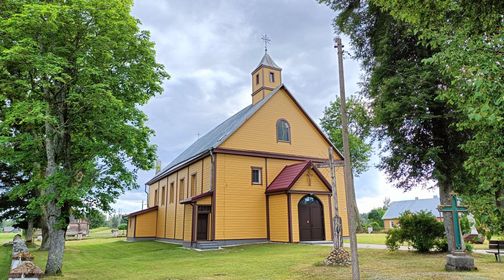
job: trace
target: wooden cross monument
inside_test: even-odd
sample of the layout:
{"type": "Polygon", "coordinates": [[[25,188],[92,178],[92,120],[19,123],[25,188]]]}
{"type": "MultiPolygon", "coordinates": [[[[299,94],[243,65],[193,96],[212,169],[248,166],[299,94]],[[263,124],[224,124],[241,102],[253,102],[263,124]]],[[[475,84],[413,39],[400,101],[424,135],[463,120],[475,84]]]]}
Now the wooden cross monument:
{"type": "Polygon", "coordinates": [[[441,205],[439,209],[442,212],[450,212],[452,213],[453,221],[453,226],[454,244],[454,251],[463,251],[463,242],[462,235],[459,218],[459,213],[462,212],[467,212],[467,208],[462,206],[458,206],[458,199],[456,195],[452,193],[452,198],[451,205],[441,205]]]}

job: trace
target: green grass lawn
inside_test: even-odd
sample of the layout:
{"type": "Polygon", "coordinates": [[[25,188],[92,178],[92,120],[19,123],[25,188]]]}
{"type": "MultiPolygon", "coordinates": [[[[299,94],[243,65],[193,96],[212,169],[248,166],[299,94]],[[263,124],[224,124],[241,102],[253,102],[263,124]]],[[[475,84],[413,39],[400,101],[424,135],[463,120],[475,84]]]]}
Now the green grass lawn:
{"type": "MultiPolygon", "coordinates": [[[[150,241],[132,243],[126,242],[122,239],[104,238],[67,242],[66,247],[63,277],[50,277],[45,279],[202,279],[350,279],[351,268],[327,267],[318,265],[332,248],[323,246],[290,244],[270,244],[242,246],[213,251],[199,252],[182,248],[178,246],[150,241]]],[[[504,279],[504,264],[494,262],[493,256],[475,255],[478,272],[454,273],[443,272],[445,254],[422,255],[412,252],[389,252],[385,250],[359,250],[362,279],[504,279]]],[[[10,252],[9,247],[0,247],[0,275],[6,275],[10,252]]],[[[34,251],[37,264],[43,268],[45,264],[46,252],[34,251]]]]}

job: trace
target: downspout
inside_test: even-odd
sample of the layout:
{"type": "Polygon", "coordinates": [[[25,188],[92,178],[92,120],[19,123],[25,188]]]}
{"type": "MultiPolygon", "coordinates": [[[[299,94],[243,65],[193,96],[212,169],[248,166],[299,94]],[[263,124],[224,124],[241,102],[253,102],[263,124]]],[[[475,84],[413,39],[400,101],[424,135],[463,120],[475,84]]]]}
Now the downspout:
{"type": "Polygon", "coordinates": [[[210,148],[211,166],[211,175],[210,179],[211,179],[210,185],[211,183],[211,188],[210,188],[213,192],[212,198],[211,215],[211,224],[212,228],[211,229],[211,235],[210,240],[215,240],[215,227],[216,223],[215,218],[216,220],[216,213],[215,215],[216,209],[216,189],[215,176],[216,164],[216,160],[215,156],[213,152],[213,147],[211,150],[210,148]]]}
{"type": "Polygon", "coordinates": [[[214,190],[215,190],[214,178],[215,174],[215,156],[213,152],[213,149],[210,149],[211,165],[212,163],[211,172],[211,182],[210,180],[211,188],[209,189],[214,190]]]}

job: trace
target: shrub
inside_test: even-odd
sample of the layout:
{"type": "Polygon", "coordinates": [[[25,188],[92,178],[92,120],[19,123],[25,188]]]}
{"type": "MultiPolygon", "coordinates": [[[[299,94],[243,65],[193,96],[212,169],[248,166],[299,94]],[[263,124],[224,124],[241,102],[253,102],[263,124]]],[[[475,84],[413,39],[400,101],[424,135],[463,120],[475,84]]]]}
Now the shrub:
{"type": "Polygon", "coordinates": [[[437,221],[435,216],[428,212],[423,211],[416,213],[412,213],[408,211],[401,214],[399,218],[399,223],[400,227],[391,230],[387,235],[386,241],[387,247],[391,250],[397,250],[402,242],[408,242],[414,248],[420,252],[427,252],[434,247],[438,250],[444,250],[445,246],[442,240],[444,239],[444,228],[443,223],[437,221]]]}
{"type": "Polygon", "coordinates": [[[127,224],[123,224],[125,223],[121,224],[118,226],[118,230],[126,230],[127,228],[127,224]]]}
{"type": "Polygon", "coordinates": [[[387,232],[386,241],[386,246],[392,251],[398,250],[401,244],[404,242],[402,236],[402,232],[400,228],[392,228],[387,232]]]}

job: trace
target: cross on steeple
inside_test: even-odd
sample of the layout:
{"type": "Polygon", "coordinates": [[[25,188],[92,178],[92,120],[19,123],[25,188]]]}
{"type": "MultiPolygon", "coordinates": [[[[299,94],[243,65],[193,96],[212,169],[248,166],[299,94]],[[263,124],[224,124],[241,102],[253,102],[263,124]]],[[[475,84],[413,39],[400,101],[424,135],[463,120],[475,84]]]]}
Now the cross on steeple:
{"type": "Polygon", "coordinates": [[[271,43],[271,39],[269,38],[268,37],[265,33],[261,38],[264,42],[265,48],[265,53],[267,53],[267,45],[271,43]]]}

